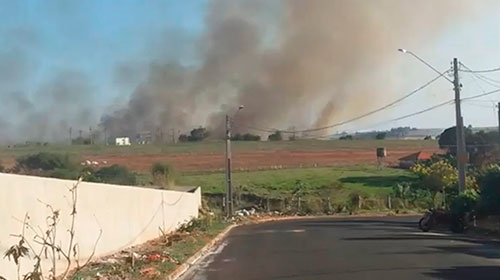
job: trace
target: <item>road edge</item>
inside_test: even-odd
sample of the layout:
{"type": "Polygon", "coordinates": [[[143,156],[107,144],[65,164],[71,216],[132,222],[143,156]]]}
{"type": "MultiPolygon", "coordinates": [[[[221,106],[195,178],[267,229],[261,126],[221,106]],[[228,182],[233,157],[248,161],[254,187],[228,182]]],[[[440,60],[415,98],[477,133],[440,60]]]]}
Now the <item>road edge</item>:
{"type": "Polygon", "coordinates": [[[204,246],[193,255],[166,276],[165,280],[176,280],[186,272],[200,259],[208,252],[214,247],[222,241],[232,229],[241,225],[237,224],[230,225],[204,246]]]}
{"type": "MultiPolygon", "coordinates": [[[[329,217],[331,218],[352,217],[376,217],[389,216],[383,213],[375,213],[371,214],[367,214],[349,215],[344,216],[334,215],[312,216],[289,216],[267,217],[255,220],[250,220],[230,225],[188,259],[174,270],[167,275],[165,279],[168,280],[176,280],[180,277],[185,273],[212,249],[222,241],[228,234],[231,230],[237,227],[245,225],[258,224],[262,223],[283,221],[290,220],[309,219],[329,217]]],[[[397,214],[393,216],[410,216],[415,214],[397,214]]]]}

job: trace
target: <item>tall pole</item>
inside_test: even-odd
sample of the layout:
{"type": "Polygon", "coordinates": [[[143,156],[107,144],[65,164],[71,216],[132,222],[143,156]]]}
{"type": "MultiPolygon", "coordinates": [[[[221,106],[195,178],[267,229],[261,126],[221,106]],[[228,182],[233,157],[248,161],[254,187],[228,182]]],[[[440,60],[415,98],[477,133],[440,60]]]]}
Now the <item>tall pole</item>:
{"type": "Polygon", "coordinates": [[[226,145],[226,181],[227,185],[226,192],[226,213],[227,217],[231,217],[233,214],[232,188],[231,183],[231,142],[230,144],[231,138],[231,132],[230,119],[229,115],[226,115],[225,123],[226,129],[225,141],[226,145]]]}
{"type": "Polygon", "coordinates": [[[72,142],[72,127],[70,127],[69,130],[69,143],[71,146],[72,142]]]}
{"type": "Polygon", "coordinates": [[[453,85],[454,83],[456,114],[456,132],[457,154],[458,180],[459,190],[460,193],[465,190],[467,156],[465,146],[465,139],[463,123],[463,118],[461,114],[460,93],[460,86],[458,71],[458,62],[457,58],[453,59],[454,78],[453,85]]]}
{"type": "Polygon", "coordinates": [[[497,106],[498,110],[498,122],[499,136],[499,140],[500,138],[500,103],[499,101],[497,106]]]}

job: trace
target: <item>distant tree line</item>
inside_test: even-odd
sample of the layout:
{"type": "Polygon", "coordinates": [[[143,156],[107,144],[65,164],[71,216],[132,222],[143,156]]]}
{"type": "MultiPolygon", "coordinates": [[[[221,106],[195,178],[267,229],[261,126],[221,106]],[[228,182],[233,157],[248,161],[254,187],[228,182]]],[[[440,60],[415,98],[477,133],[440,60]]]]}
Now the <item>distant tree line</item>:
{"type": "Polygon", "coordinates": [[[210,136],[210,132],[205,128],[204,127],[201,127],[191,130],[189,135],[183,134],[179,135],[178,139],[180,143],[181,142],[196,142],[201,141],[210,136]]]}

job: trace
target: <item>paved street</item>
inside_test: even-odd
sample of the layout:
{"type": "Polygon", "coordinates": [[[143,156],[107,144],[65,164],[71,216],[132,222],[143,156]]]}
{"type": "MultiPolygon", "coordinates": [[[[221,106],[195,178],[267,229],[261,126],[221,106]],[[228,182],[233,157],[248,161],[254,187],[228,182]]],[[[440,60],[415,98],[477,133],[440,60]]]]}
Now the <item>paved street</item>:
{"type": "Polygon", "coordinates": [[[324,279],[500,279],[500,243],[476,239],[461,235],[442,233],[422,233],[416,227],[417,217],[348,218],[321,218],[267,223],[236,228],[228,236],[225,242],[200,261],[184,276],[182,280],[219,280],[310,279],[316,280],[324,279]]]}

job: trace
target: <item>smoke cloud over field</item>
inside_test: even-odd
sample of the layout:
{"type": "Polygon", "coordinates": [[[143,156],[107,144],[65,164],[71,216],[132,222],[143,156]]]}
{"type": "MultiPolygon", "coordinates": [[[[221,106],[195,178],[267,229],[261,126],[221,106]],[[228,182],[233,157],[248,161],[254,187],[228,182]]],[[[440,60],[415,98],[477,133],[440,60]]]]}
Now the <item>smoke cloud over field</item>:
{"type": "Polygon", "coordinates": [[[382,101],[384,97],[376,97],[382,92],[391,93],[389,79],[376,71],[391,63],[398,46],[405,45],[413,46],[430,40],[451,22],[453,12],[458,12],[461,6],[455,1],[395,1],[391,0],[369,1],[304,1],[298,0],[278,1],[236,1],[218,0],[212,1],[206,20],[206,30],[197,43],[201,65],[195,67],[185,68],[178,62],[151,66],[147,80],[138,86],[126,107],[103,118],[103,124],[115,133],[130,133],[156,127],[174,127],[185,130],[195,125],[207,125],[213,129],[220,129],[223,124],[223,116],[227,113],[233,113],[240,103],[246,108],[237,115],[236,122],[245,125],[285,128],[292,125],[299,127],[323,125],[359,113],[367,108],[375,97],[382,101]]]}
{"type": "MultiPolygon", "coordinates": [[[[62,72],[33,91],[35,96],[9,91],[6,99],[12,111],[21,121],[17,128],[9,127],[8,121],[0,119],[0,128],[12,135],[21,131],[31,138],[65,138],[69,126],[97,126],[96,122],[112,136],[124,135],[135,136],[138,132],[173,129],[185,132],[196,126],[203,125],[219,132],[223,125],[223,116],[227,113],[233,114],[240,103],[246,107],[235,117],[236,125],[278,128],[320,126],[357,115],[391,99],[391,77],[381,71],[389,66],[397,56],[396,49],[402,46],[414,48],[430,42],[454,23],[453,17],[465,10],[465,1],[359,0],[316,0],[256,1],[213,0],[208,5],[203,30],[198,38],[185,40],[182,34],[162,33],[157,37],[166,36],[155,52],[166,57],[152,60],[142,81],[134,81],[137,85],[124,105],[102,114],[89,106],[97,102],[92,93],[92,81],[77,72],[62,72]],[[168,51],[191,48],[193,60],[186,62],[168,51]]],[[[21,51],[17,55],[0,54],[0,82],[17,79],[30,70],[21,51]]],[[[117,64],[114,83],[126,84],[137,77],[138,70],[129,64],[125,67],[117,64]]]]}

